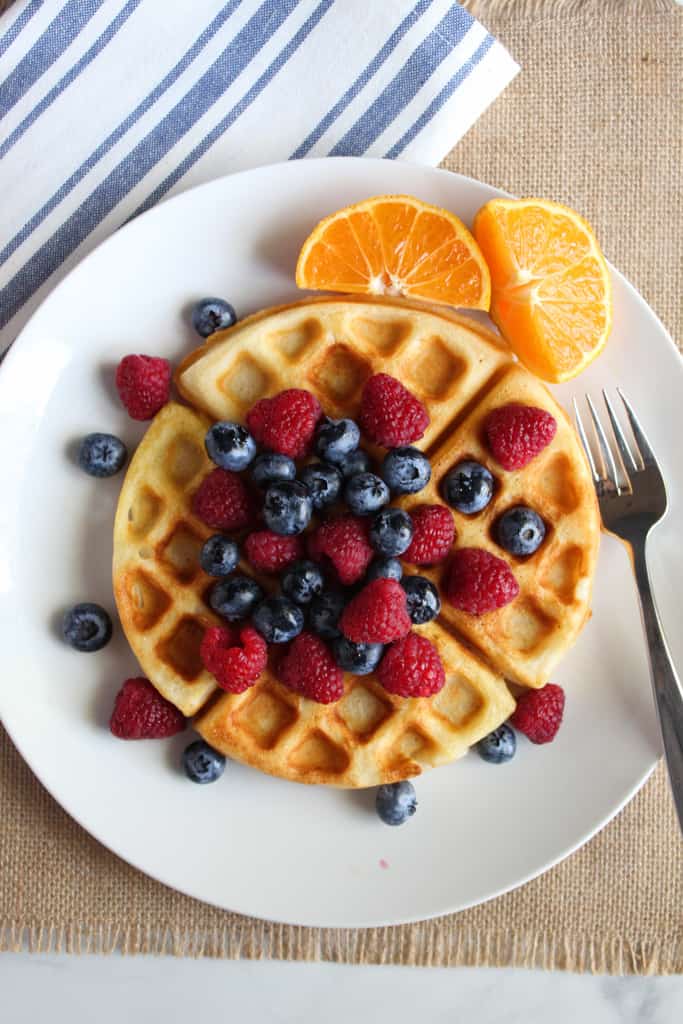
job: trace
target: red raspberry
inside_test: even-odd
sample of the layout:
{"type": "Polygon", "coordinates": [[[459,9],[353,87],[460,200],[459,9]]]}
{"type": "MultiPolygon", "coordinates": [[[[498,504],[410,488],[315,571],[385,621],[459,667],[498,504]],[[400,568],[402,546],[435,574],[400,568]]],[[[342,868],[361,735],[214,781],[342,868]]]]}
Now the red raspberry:
{"type": "Polygon", "coordinates": [[[277,676],[283,684],[303,696],[320,703],[327,704],[337,701],[344,695],[343,671],[336,665],[332,656],[324,642],[317,636],[309,632],[302,632],[294,640],[279,666],[277,676]]]}
{"type": "Polygon", "coordinates": [[[451,512],[444,505],[424,505],[410,512],[413,523],[413,538],[409,547],[401,557],[406,561],[419,565],[432,565],[444,559],[452,547],[455,535],[454,521],[451,512]]]}
{"type": "Polygon", "coordinates": [[[196,516],[212,529],[229,530],[237,530],[251,523],[255,514],[251,497],[242,479],[235,473],[216,467],[202,481],[192,500],[192,510],[196,516]]]}
{"type": "Polygon", "coordinates": [[[116,698],[110,722],[110,730],[117,738],[125,739],[166,738],[184,730],[186,723],[184,716],[173,704],[164,698],[146,678],[139,677],[126,680],[116,698]]]}
{"type": "Polygon", "coordinates": [[[408,635],[398,640],[387,649],[379,665],[377,673],[380,682],[388,692],[404,697],[429,697],[439,692],[445,684],[445,671],[439,654],[433,643],[426,637],[411,631],[408,635]]]}
{"type": "Polygon", "coordinates": [[[299,458],[309,454],[316,426],[322,414],[322,409],[316,397],[307,390],[299,389],[289,389],[281,392],[272,397],[259,400],[247,414],[247,425],[255,440],[272,451],[294,458],[299,458]]]}
{"type": "Polygon", "coordinates": [[[253,627],[243,625],[239,630],[226,626],[212,626],[205,631],[200,647],[200,657],[205,667],[215,678],[221,688],[232,693],[242,693],[256,682],[267,663],[267,646],[265,641],[253,627]]]}
{"type": "Polygon", "coordinates": [[[544,409],[513,403],[492,410],[486,420],[485,429],[490,450],[501,466],[508,471],[519,469],[525,466],[553,440],[557,429],[557,423],[553,416],[544,409]]]}
{"type": "Polygon", "coordinates": [[[371,442],[387,447],[393,447],[409,444],[421,438],[429,424],[429,416],[423,404],[399,381],[389,375],[381,373],[370,377],[366,383],[363,391],[359,416],[359,425],[371,442]]]}
{"type": "Polygon", "coordinates": [[[169,400],[171,371],[170,363],[165,359],[143,355],[128,355],[122,359],[117,368],[115,380],[117,391],[122,402],[132,419],[142,421],[151,419],[169,400]]]}
{"type": "Polygon", "coordinates": [[[342,584],[350,585],[361,579],[374,555],[373,550],[368,542],[367,525],[361,519],[351,516],[345,516],[338,519],[326,521],[313,533],[308,536],[308,552],[311,559],[318,562],[326,558],[330,560],[342,584]]]}
{"type": "Polygon", "coordinates": [[[504,606],[516,598],[519,592],[519,586],[507,563],[503,560],[480,548],[459,548],[454,554],[445,584],[446,597],[452,605],[458,609],[474,615],[480,615],[504,606]]]}
{"type": "Polygon", "coordinates": [[[303,539],[299,536],[281,536],[267,529],[253,532],[247,538],[245,544],[245,551],[247,559],[255,570],[265,572],[276,572],[286,568],[303,557],[304,551],[303,539]]]}
{"type": "Polygon", "coordinates": [[[353,598],[343,611],[340,621],[340,628],[346,637],[356,643],[387,643],[406,635],[410,631],[411,623],[406,606],[406,595],[400,583],[390,579],[380,578],[369,583],[353,598]]]}
{"type": "Polygon", "coordinates": [[[562,722],[565,704],[565,693],[559,685],[549,683],[542,688],[524,693],[518,700],[516,709],[509,722],[519,731],[525,734],[533,743],[540,744],[551,742],[557,733],[562,722]]]}

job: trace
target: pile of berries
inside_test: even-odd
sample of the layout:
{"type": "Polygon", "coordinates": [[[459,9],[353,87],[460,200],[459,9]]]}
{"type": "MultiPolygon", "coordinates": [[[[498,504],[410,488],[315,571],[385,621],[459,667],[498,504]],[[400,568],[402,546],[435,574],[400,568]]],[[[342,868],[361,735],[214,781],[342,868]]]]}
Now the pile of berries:
{"type": "Polygon", "coordinates": [[[328,704],[342,697],[344,672],[360,675],[376,672],[386,691],[408,697],[433,696],[445,683],[445,671],[432,641],[411,629],[430,621],[441,611],[437,588],[422,575],[404,575],[399,556],[416,566],[436,564],[448,555],[455,535],[452,513],[443,505],[423,505],[412,515],[390,503],[394,497],[419,492],[431,478],[430,461],[412,444],[421,438],[429,422],[425,407],[397,380],[383,373],[369,378],[363,392],[358,420],[326,418],[316,397],[303,389],[289,389],[257,402],[246,415],[246,425],[225,421],[213,424],[205,436],[206,451],[216,467],[201,482],[191,501],[194,514],[217,532],[206,541],[199,558],[204,571],[217,579],[209,594],[209,605],[227,626],[208,629],[200,652],[204,664],[224,690],[239,693],[257,681],[265,665],[267,645],[288,645],[273,663],[280,682],[310,699],[328,704]],[[278,574],[279,592],[267,596],[256,579],[237,568],[241,559],[257,574],[278,574]],[[371,444],[389,447],[380,467],[375,467],[360,445],[362,434],[371,444]],[[230,533],[239,532],[239,544],[230,533]]]}
{"type": "MultiPolygon", "coordinates": [[[[405,697],[432,696],[444,685],[445,675],[438,652],[427,638],[411,631],[439,615],[442,600],[432,581],[418,574],[403,575],[402,561],[415,566],[434,566],[451,554],[456,528],[450,507],[470,517],[484,510],[493,497],[496,483],[490,470],[473,460],[460,461],[445,477],[441,489],[446,504],[426,504],[409,511],[391,504],[393,498],[420,492],[432,478],[428,457],[412,444],[422,437],[430,421],[423,405],[396,378],[376,373],[364,385],[358,420],[326,418],[316,397],[303,389],[289,389],[257,402],[246,416],[246,426],[228,421],[215,423],[206,434],[206,451],[216,466],[201,483],[192,500],[193,513],[210,527],[228,532],[249,530],[240,548],[224,531],[208,539],[201,554],[202,569],[219,579],[210,591],[209,604],[228,623],[246,623],[269,645],[292,644],[274,668],[282,683],[307,697],[328,704],[343,694],[342,672],[361,675],[374,672],[388,691],[405,697]],[[256,573],[280,574],[280,593],[269,597],[249,574],[234,571],[242,557],[256,573]],[[378,468],[360,446],[362,435],[369,443],[389,449],[378,468]]],[[[463,547],[454,551],[444,582],[444,596],[456,608],[474,616],[505,606],[520,590],[509,563],[484,549],[463,547]]],[[[484,425],[491,454],[507,472],[522,468],[552,440],[557,424],[544,410],[511,404],[493,410],[484,425]]],[[[501,515],[493,530],[500,546],[519,559],[533,553],[544,540],[545,526],[539,514],[524,506],[514,506],[501,515]]],[[[204,663],[225,690],[241,693],[246,685],[244,671],[234,673],[230,657],[219,663],[204,651],[204,663]]],[[[227,650],[248,660],[243,643],[227,630],[227,650]]],[[[261,657],[253,657],[251,683],[258,679],[261,657]]]]}

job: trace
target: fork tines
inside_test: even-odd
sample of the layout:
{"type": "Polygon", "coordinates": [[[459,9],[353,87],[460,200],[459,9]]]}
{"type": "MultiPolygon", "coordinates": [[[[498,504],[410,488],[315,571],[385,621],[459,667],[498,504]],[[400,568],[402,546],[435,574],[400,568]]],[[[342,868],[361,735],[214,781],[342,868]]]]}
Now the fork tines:
{"type": "Polygon", "coordinates": [[[573,403],[577,429],[589,463],[594,482],[605,493],[621,494],[632,489],[632,477],[646,468],[657,467],[654,454],[632,407],[618,386],[616,390],[624,406],[633,436],[633,446],[629,443],[618,419],[613,405],[604,388],[602,394],[618,455],[614,451],[594,404],[589,395],[585,397],[592,422],[594,435],[600,457],[601,472],[598,468],[575,397],[573,403]]]}

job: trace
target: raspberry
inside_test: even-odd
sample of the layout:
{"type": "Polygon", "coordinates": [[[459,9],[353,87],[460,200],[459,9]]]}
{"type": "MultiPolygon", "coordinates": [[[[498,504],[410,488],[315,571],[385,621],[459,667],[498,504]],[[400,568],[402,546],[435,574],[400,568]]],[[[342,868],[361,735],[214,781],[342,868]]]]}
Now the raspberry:
{"type": "Polygon", "coordinates": [[[165,359],[143,355],[128,355],[122,359],[117,368],[115,380],[117,390],[122,403],[132,419],[142,421],[151,419],[169,400],[171,370],[170,363],[165,359]]]}
{"type": "Polygon", "coordinates": [[[322,414],[320,405],[316,397],[305,389],[289,389],[281,392],[272,397],[259,400],[247,414],[247,425],[255,440],[271,451],[294,458],[299,458],[309,454],[316,426],[322,414]]]}
{"type": "Polygon", "coordinates": [[[350,516],[345,516],[338,519],[326,521],[313,533],[308,536],[308,552],[311,559],[318,562],[326,558],[330,560],[342,584],[350,585],[361,579],[374,555],[367,536],[367,525],[360,519],[350,516]]]}
{"type": "Polygon", "coordinates": [[[276,572],[288,567],[304,556],[304,548],[301,536],[283,536],[276,534],[269,530],[254,531],[246,538],[245,549],[246,556],[253,568],[258,571],[269,572],[276,572]]]}
{"type": "Polygon", "coordinates": [[[516,709],[509,721],[518,731],[525,734],[533,743],[540,744],[551,742],[557,733],[562,722],[565,703],[565,693],[559,685],[549,683],[542,688],[524,693],[518,700],[516,709]]]}
{"type": "Polygon", "coordinates": [[[364,386],[358,420],[361,427],[368,439],[374,443],[387,447],[395,447],[412,443],[422,437],[429,423],[429,416],[421,402],[396,379],[389,375],[380,373],[370,377],[364,386]]]}
{"type": "Polygon", "coordinates": [[[243,481],[236,473],[218,468],[209,473],[202,481],[192,500],[192,510],[196,516],[212,529],[229,530],[239,529],[249,524],[254,516],[253,504],[249,493],[243,481]]]}
{"type": "Polygon", "coordinates": [[[399,582],[390,579],[380,578],[369,583],[352,599],[343,612],[340,621],[340,628],[346,637],[356,643],[387,643],[406,635],[410,630],[412,624],[407,611],[405,591],[399,582]]]}
{"type": "Polygon", "coordinates": [[[402,557],[406,561],[419,565],[432,565],[444,559],[450,550],[454,540],[455,532],[454,521],[451,513],[444,505],[425,505],[411,511],[414,532],[412,542],[402,557]]]}
{"type": "Polygon", "coordinates": [[[553,416],[544,409],[513,403],[492,410],[486,420],[485,429],[490,450],[501,466],[508,471],[519,469],[525,466],[553,440],[557,429],[557,423],[553,416]]]}
{"type": "Polygon", "coordinates": [[[164,698],[146,678],[139,677],[126,680],[116,698],[109,728],[114,736],[123,739],[167,738],[184,730],[186,724],[184,716],[174,705],[164,698]]]}
{"type": "Polygon", "coordinates": [[[277,674],[281,682],[294,691],[310,699],[327,705],[340,699],[344,694],[343,672],[335,663],[333,657],[325,644],[320,638],[309,632],[302,632],[292,643],[287,653],[280,663],[277,674]]]}
{"type": "Polygon", "coordinates": [[[252,626],[242,626],[239,630],[226,626],[211,626],[205,631],[200,647],[200,657],[205,667],[215,678],[221,688],[232,693],[242,693],[257,681],[267,662],[267,644],[252,626]]]}
{"type": "Polygon", "coordinates": [[[456,608],[474,615],[480,615],[504,606],[518,596],[519,586],[511,570],[505,561],[480,548],[459,548],[455,553],[446,579],[445,590],[447,599],[456,608]]]}
{"type": "Polygon", "coordinates": [[[411,631],[408,635],[398,640],[388,648],[380,663],[377,674],[380,682],[388,692],[404,697],[429,697],[439,692],[445,684],[445,671],[439,654],[433,643],[425,637],[411,631]]]}

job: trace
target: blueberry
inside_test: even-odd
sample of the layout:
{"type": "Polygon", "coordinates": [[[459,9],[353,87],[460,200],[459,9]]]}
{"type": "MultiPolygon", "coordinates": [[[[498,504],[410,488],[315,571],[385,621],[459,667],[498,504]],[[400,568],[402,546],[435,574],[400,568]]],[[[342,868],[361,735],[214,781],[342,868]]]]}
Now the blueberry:
{"type": "Polygon", "coordinates": [[[338,622],[347,600],[341,591],[329,590],[313,598],[309,612],[309,623],[312,630],[325,639],[334,639],[340,636],[341,632],[338,627],[338,622]]]}
{"type": "Polygon", "coordinates": [[[205,436],[205,445],[208,456],[215,464],[224,469],[236,472],[246,469],[256,455],[256,442],[247,429],[239,423],[228,421],[221,421],[212,425],[205,436]]]}
{"type": "Polygon", "coordinates": [[[401,825],[414,814],[417,808],[417,800],[414,787],[410,781],[402,781],[396,783],[383,785],[378,788],[376,796],[376,808],[378,816],[386,825],[401,825]]]}
{"type": "Polygon", "coordinates": [[[263,597],[263,592],[260,586],[251,578],[243,575],[238,575],[228,579],[219,581],[212,587],[209,598],[210,607],[219,615],[229,621],[239,621],[248,618],[263,597]]]}
{"type": "Polygon", "coordinates": [[[308,525],[311,518],[313,506],[309,490],[304,484],[296,480],[271,484],[266,491],[263,508],[263,516],[266,526],[275,533],[286,536],[300,534],[308,525]]]}
{"type": "Polygon", "coordinates": [[[127,449],[123,442],[114,435],[103,433],[92,433],[83,438],[78,453],[78,463],[81,469],[91,476],[98,478],[110,477],[120,471],[124,464],[127,457],[127,449]]]}
{"type": "Polygon", "coordinates": [[[225,300],[213,297],[200,300],[194,307],[191,315],[192,325],[199,335],[203,337],[208,337],[217,331],[228,328],[236,322],[237,316],[233,306],[225,300]]]}
{"type": "Polygon", "coordinates": [[[401,563],[395,558],[375,558],[370,565],[366,574],[366,581],[369,582],[382,578],[400,581],[403,575],[403,569],[401,563]]]}
{"type": "Polygon", "coordinates": [[[183,753],[182,761],[185,772],[190,781],[200,784],[207,784],[217,781],[223,774],[226,762],[226,758],[203,740],[197,740],[190,744],[183,753]]]}
{"type": "Polygon", "coordinates": [[[296,466],[294,460],[287,456],[276,453],[262,453],[255,458],[251,464],[251,479],[259,488],[266,488],[270,483],[295,480],[296,474],[296,466]]]}
{"type": "Polygon", "coordinates": [[[516,736],[512,728],[506,724],[502,724],[499,728],[490,733],[477,743],[477,750],[482,759],[490,763],[499,764],[509,761],[514,757],[516,750],[516,736]]]}
{"type": "Polygon", "coordinates": [[[110,641],[112,633],[112,623],[109,615],[104,608],[94,603],[87,602],[77,604],[65,613],[62,624],[62,632],[64,640],[78,651],[90,653],[100,650],[110,641]]]}
{"type": "Polygon", "coordinates": [[[344,498],[349,508],[355,515],[362,516],[371,514],[377,511],[389,502],[390,498],[389,490],[385,482],[379,477],[374,474],[367,472],[353,476],[347,481],[344,493],[344,498]]]}
{"type": "Polygon", "coordinates": [[[441,603],[438,591],[431,581],[421,575],[411,575],[401,579],[401,584],[406,594],[406,601],[408,614],[413,624],[420,625],[431,621],[440,613],[441,603]]]}
{"type": "Polygon", "coordinates": [[[489,503],[492,497],[494,488],[494,478],[488,469],[475,461],[468,460],[458,463],[445,477],[442,486],[444,499],[451,507],[464,514],[473,514],[482,511],[489,503]]]}
{"type": "Polygon", "coordinates": [[[253,625],[267,643],[287,643],[301,633],[304,623],[304,616],[302,610],[287,597],[276,596],[265,599],[258,607],[253,616],[253,625]]]}
{"type": "Polygon", "coordinates": [[[401,509],[391,507],[381,510],[374,518],[370,528],[369,537],[371,545],[379,554],[390,557],[401,555],[410,545],[413,535],[413,524],[410,515],[401,509]]]}
{"type": "Polygon", "coordinates": [[[339,496],[342,484],[342,476],[339,469],[331,464],[319,463],[311,463],[303,468],[300,475],[302,481],[309,491],[314,509],[319,510],[335,502],[339,496]]]}
{"type": "Polygon", "coordinates": [[[371,467],[371,460],[367,452],[359,448],[336,462],[343,476],[346,479],[358,474],[370,471],[371,467]]]}
{"type": "Polygon", "coordinates": [[[281,586],[283,593],[298,605],[304,605],[310,603],[314,597],[322,593],[324,582],[323,573],[317,564],[308,560],[299,560],[285,570],[281,580],[281,586]]]}
{"type": "Polygon", "coordinates": [[[201,567],[209,576],[220,577],[227,576],[235,570],[239,560],[239,549],[235,542],[217,533],[206,540],[202,548],[199,557],[201,567]]]}
{"type": "Polygon", "coordinates": [[[338,666],[344,670],[356,675],[366,675],[372,673],[377,666],[382,656],[384,648],[381,643],[355,643],[340,635],[332,643],[333,655],[338,666]]]}
{"type": "Polygon", "coordinates": [[[315,445],[315,451],[323,459],[329,462],[337,464],[347,456],[358,448],[360,440],[360,430],[356,423],[349,419],[342,419],[338,420],[326,419],[321,424],[316,432],[315,445]]]}
{"type": "Polygon", "coordinates": [[[499,544],[512,555],[521,557],[533,554],[539,547],[544,539],[546,531],[544,522],[536,512],[526,506],[515,506],[504,513],[496,525],[496,535],[499,544]]]}
{"type": "Polygon", "coordinates": [[[420,451],[413,447],[408,446],[391,449],[384,458],[381,473],[393,494],[409,494],[416,493],[425,487],[431,477],[431,466],[426,456],[420,451]]]}

